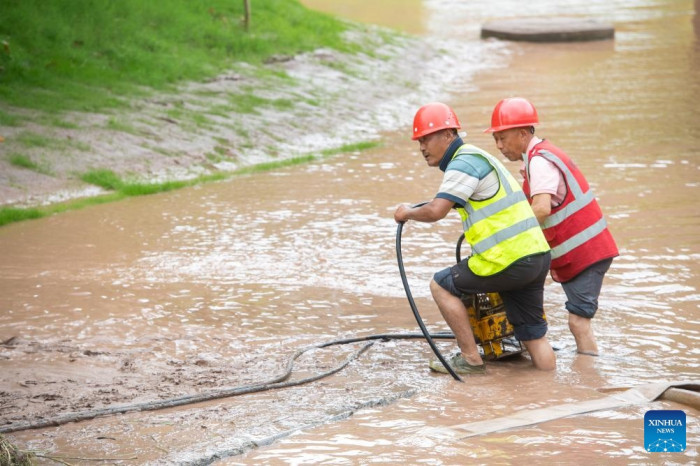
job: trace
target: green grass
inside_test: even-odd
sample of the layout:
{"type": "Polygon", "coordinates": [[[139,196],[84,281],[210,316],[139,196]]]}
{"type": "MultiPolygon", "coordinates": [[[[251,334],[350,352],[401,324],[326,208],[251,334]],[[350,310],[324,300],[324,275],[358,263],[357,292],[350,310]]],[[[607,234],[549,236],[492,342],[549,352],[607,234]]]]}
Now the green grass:
{"type": "Polygon", "coordinates": [[[20,118],[16,116],[12,115],[1,109],[0,110],[0,126],[19,126],[20,122],[20,118]]]}
{"type": "Polygon", "coordinates": [[[35,147],[46,148],[52,146],[54,143],[54,139],[45,136],[40,134],[29,131],[25,131],[18,134],[15,139],[19,142],[28,147],[35,147]]]}
{"type": "MultiPolygon", "coordinates": [[[[242,24],[243,0],[170,0],[166,2],[135,0],[1,0],[0,5],[0,101],[13,106],[51,111],[77,110],[94,111],[126,104],[126,98],[146,94],[152,89],[168,89],[171,85],[187,80],[201,80],[231,68],[237,62],[261,63],[271,55],[294,54],[323,46],[347,51],[353,48],[342,40],[342,32],[349,26],[329,16],[308,10],[296,0],[252,0],[251,28],[247,32],[242,24]]],[[[0,111],[0,122],[12,123],[12,118],[0,111]]]]}
{"type": "Polygon", "coordinates": [[[13,154],[9,156],[9,162],[15,166],[32,170],[38,170],[39,166],[27,156],[22,154],[13,154]]]}
{"type": "Polygon", "coordinates": [[[33,120],[37,122],[49,126],[53,126],[58,128],[71,129],[78,129],[81,127],[77,124],[55,116],[56,115],[37,115],[33,120]]]}
{"type": "Polygon", "coordinates": [[[134,126],[121,120],[111,117],[106,121],[106,128],[112,130],[133,134],[137,134],[137,131],[134,126]]]}
{"type": "Polygon", "coordinates": [[[11,165],[22,168],[34,171],[41,174],[50,175],[50,169],[46,163],[38,163],[33,160],[29,156],[22,154],[17,153],[13,153],[8,156],[8,160],[11,165]]]}
{"type": "Polygon", "coordinates": [[[233,172],[239,175],[259,173],[268,171],[279,168],[293,166],[302,164],[317,160],[317,157],[313,155],[306,155],[282,160],[274,162],[267,162],[241,168],[233,172]]]}
{"type": "Polygon", "coordinates": [[[381,142],[373,141],[365,141],[352,144],[347,144],[333,149],[329,149],[321,151],[322,156],[326,157],[342,153],[346,153],[367,150],[379,146],[381,142]]]}
{"type": "Polygon", "coordinates": [[[67,150],[73,148],[77,149],[81,151],[86,151],[90,150],[90,146],[87,144],[79,141],[68,139],[58,139],[54,138],[30,131],[23,131],[11,139],[28,148],[46,148],[62,150],[67,150]]]}
{"type": "Polygon", "coordinates": [[[124,184],[119,176],[111,170],[107,169],[99,169],[88,172],[81,175],[80,178],[84,182],[95,185],[107,190],[119,190],[124,184]]]}
{"type": "Polygon", "coordinates": [[[247,89],[243,88],[244,93],[233,95],[229,97],[229,101],[237,113],[250,114],[259,114],[258,108],[267,105],[270,101],[270,99],[254,95],[251,89],[247,89]]]}
{"type": "Polygon", "coordinates": [[[44,217],[47,214],[45,209],[37,208],[29,208],[27,209],[7,207],[0,209],[0,226],[16,222],[44,217]]]}
{"type": "MultiPolygon", "coordinates": [[[[127,106],[134,98],[147,96],[157,91],[171,91],[181,82],[205,80],[245,63],[261,65],[271,56],[293,55],[322,47],[348,52],[372,50],[372,44],[358,45],[343,41],[343,32],[350,26],[327,15],[306,9],[296,0],[253,0],[250,30],[242,26],[243,0],[169,0],[165,2],[146,2],[142,0],[0,0],[0,126],[21,126],[25,121],[41,119],[49,125],[61,128],[74,128],[78,126],[64,119],[64,112],[78,111],[105,112],[111,108],[127,106]],[[13,108],[41,111],[37,112],[13,112],[13,108]]],[[[107,168],[90,171],[79,176],[84,181],[101,187],[110,192],[104,195],[33,208],[0,207],[0,225],[36,218],[134,196],[153,194],[202,183],[304,163],[339,153],[371,148],[377,143],[360,143],[309,155],[203,176],[189,180],[160,183],[131,183],[107,168]]],[[[224,116],[232,111],[252,113],[262,106],[285,111],[295,104],[294,98],[265,98],[249,92],[234,96],[210,114],[224,116]]],[[[87,144],[27,131],[12,136],[11,140],[28,149],[90,150],[87,144]]],[[[185,127],[205,127],[212,124],[211,118],[176,104],[165,113],[175,120],[183,119],[185,127]]],[[[271,81],[294,80],[283,71],[258,66],[254,72],[271,81]]],[[[29,157],[14,153],[8,159],[13,165],[39,171],[43,168],[29,157]]],[[[107,129],[133,133],[139,132],[131,123],[111,117],[106,123],[107,129]]],[[[207,156],[211,160],[226,158],[226,152],[216,150],[207,156]]],[[[236,127],[237,134],[250,138],[247,129],[236,127]]],[[[314,100],[303,98],[310,105],[320,105],[314,100]]]]}
{"type": "Polygon", "coordinates": [[[84,181],[101,187],[111,192],[104,195],[78,199],[57,204],[27,209],[11,207],[0,208],[0,226],[21,221],[39,218],[71,210],[75,210],[94,205],[117,201],[128,197],[147,195],[165,192],[205,183],[224,180],[235,176],[248,175],[286,167],[294,166],[320,160],[338,154],[366,150],[377,146],[381,143],[374,141],[365,141],[360,143],[344,145],[334,149],[324,150],[318,155],[310,154],[278,161],[258,164],[241,168],[231,172],[221,172],[181,181],[170,181],[162,183],[129,183],[124,181],[113,171],[106,169],[93,170],[84,174],[80,178],[84,181]]]}

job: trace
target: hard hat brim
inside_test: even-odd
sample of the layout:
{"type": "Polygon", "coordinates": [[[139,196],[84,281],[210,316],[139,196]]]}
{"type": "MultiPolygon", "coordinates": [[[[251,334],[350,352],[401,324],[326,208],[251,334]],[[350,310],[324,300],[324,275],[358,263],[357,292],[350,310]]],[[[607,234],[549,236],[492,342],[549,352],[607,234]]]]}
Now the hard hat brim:
{"type": "Polygon", "coordinates": [[[493,133],[515,128],[527,128],[533,126],[537,126],[540,124],[538,123],[530,123],[528,124],[520,124],[506,125],[502,125],[488,128],[482,132],[486,133],[493,133]]]}

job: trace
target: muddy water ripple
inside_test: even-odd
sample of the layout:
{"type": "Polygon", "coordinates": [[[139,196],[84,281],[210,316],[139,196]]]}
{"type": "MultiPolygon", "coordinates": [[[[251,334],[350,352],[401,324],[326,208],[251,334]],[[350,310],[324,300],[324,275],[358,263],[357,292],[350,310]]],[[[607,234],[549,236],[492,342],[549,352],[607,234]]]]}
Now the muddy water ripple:
{"type": "MultiPolygon", "coordinates": [[[[562,288],[548,281],[545,294],[551,339],[558,349],[557,373],[535,373],[525,358],[489,364],[488,375],[460,384],[428,372],[429,347],[420,341],[379,342],[341,373],[314,384],[154,413],[138,413],[11,435],[19,444],[84,457],[138,457],[123,464],[200,464],[219,460],[219,464],[366,464],[372,462],[437,464],[510,464],[536,458],[539,462],[567,464],[696,463],[700,428],[688,422],[688,451],[674,456],[652,456],[643,449],[641,423],[647,409],[684,409],[691,420],[698,412],[667,401],[597,412],[457,442],[427,436],[425,429],[496,418],[519,411],[601,398],[605,387],[629,387],[661,380],[697,379],[700,373],[699,210],[694,200],[699,180],[699,38],[691,1],[532,2],[532,15],[587,14],[616,22],[616,41],[585,44],[482,44],[492,66],[444,90],[443,96],[458,112],[471,141],[495,154],[493,142],[482,132],[494,103],[506,95],[526,95],[537,103],[542,125],[537,131],[573,155],[595,188],[621,251],[606,279],[595,326],[603,356],[596,358],[578,356],[567,326],[562,288]]],[[[303,346],[345,337],[417,330],[400,285],[394,247],[396,227],[391,216],[396,203],[430,200],[441,175],[425,167],[404,127],[382,135],[385,146],[365,152],[344,154],[318,163],[87,209],[0,230],[0,295],[2,340],[17,336],[16,343],[0,346],[1,390],[5,420],[19,418],[26,409],[44,417],[64,405],[84,409],[87,403],[125,403],[259,381],[280,372],[288,355],[303,346]]],[[[407,224],[404,229],[404,257],[411,287],[430,330],[445,329],[426,288],[432,273],[452,262],[460,225],[456,216],[438,225],[407,224]]],[[[479,48],[478,27],[482,21],[516,10],[516,2],[424,2],[414,29],[448,44],[479,48]]],[[[298,362],[300,377],[330,368],[359,347],[312,351],[298,362]]],[[[449,353],[451,342],[439,343],[449,353]]]]}

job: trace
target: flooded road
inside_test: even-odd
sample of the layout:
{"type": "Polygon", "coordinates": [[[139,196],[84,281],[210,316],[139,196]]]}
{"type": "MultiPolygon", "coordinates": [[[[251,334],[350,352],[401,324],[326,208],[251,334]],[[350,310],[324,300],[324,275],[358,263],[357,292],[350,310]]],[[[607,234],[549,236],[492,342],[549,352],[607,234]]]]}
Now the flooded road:
{"type": "MultiPolygon", "coordinates": [[[[526,359],[489,363],[487,374],[461,384],[428,371],[431,349],[421,340],[377,342],[338,374],[306,385],[227,398],[170,410],[127,414],[6,435],[20,447],[72,458],[70,464],[89,464],[85,458],[110,458],[116,464],[363,464],[374,462],[417,464],[510,464],[536,458],[540,463],[697,464],[700,435],[697,409],[664,401],[587,414],[455,442],[431,438],[424,429],[497,418],[518,411],[602,398],[601,387],[630,387],[663,380],[697,380],[700,375],[700,209],[694,199],[700,184],[700,29],[692,1],[567,1],[554,7],[542,0],[528,5],[528,15],[588,15],[615,23],[615,41],[573,44],[480,43],[478,36],[481,22],[521,11],[515,2],[420,1],[406,15],[385,13],[369,2],[304,1],[312,6],[428,36],[459,53],[481,47],[489,68],[425,97],[450,102],[468,132],[468,141],[496,154],[494,142],[484,133],[494,104],[503,97],[519,95],[532,99],[540,114],[539,132],[573,156],[595,189],[621,252],[608,273],[594,324],[602,357],[577,356],[567,325],[562,288],[549,280],[544,294],[552,341],[558,349],[557,373],[535,373],[526,359]],[[642,420],[648,409],[683,409],[688,417],[686,453],[646,453],[642,420]]],[[[299,348],[344,338],[418,331],[406,300],[396,265],[394,205],[431,199],[440,182],[440,171],[426,167],[409,135],[410,122],[384,135],[382,148],[339,155],[321,162],[62,214],[0,228],[0,411],[0,424],[97,408],[150,401],[269,380],[283,372],[288,359],[299,348]]],[[[451,263],[461,226],[457,214],[436,225],[410,223],[404,228],[403,253],[411,286],[426,324],[433,332],[447,329],[429,295],[428,282],[433,272],[451,263]]],[[[360,349],[362,342],[309,351],[297,361],[293,380],[329,370],[360,349]]],[[[448,353],[454,344],[444,341],[440,346],[448,353]]]]}

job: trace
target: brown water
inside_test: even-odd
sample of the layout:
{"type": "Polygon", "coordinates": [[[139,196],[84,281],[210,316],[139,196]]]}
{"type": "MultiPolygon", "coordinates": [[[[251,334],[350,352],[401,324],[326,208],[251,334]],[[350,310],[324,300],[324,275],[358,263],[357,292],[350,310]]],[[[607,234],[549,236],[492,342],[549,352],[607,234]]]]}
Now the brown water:
{"type": "MultiPolygon", "coordinates": [[[[443,427],[502,416],[516,411],[604,397],[598,388],[634,386],[661,380],[697,379],[700,375],[699,208],[694,201],[700,184],[700,30],[690,1],[569,1],[552,8],[545,0],[528,6],[530,15],[585,14],[611,20],[616,26],[615,41],[577,44],[514,44],[478,41],[478,28],[482,21],[516,10],[516,2],[410,2],[415,8],[383,10],[368,2],[305,0],[306,4],[427,36],[459,51],[480,48],[490,65],[473,79],[457,80],[442,96],[457,110],[472,142],[495,154],[493,142],[484,133],[493,105],[504,96],[525,95],[537,105],[542,123],[537,133],[565,149],[589,176],[622,252],[607,275],[595,327],[603,357],[577,357],[563,309],[564,296],[559,286],[549,281],[545,297],[552,340],[559,349],[557,373],[536,373],[525,359],[489,364],[488,374],[459,383],[427,371],[431,351],[422,340],[379,342],[339,374],[309,385],[215,401],[179,409],[113,417],[8,435],[17,445],[80,458],[128,458],[119,464],[204,463],[223,457],[219,464],[364,464],[372,462],[419,464],[509,464],[532,460],[539,463],[696,464],[700,433],[697,410],[669,402],[625,407],[456,442],[441,441],[424,434],[426,427],[443,427]],[[648,409],[684,409],[688,417],[686,453],[654,454],[644,452],[643,417],[648,409]],[[257,449],[246,442],[269,440],[257,449]]],[[[64,214],[0,228],[0,342],[16,335],[20,343],[0,348],[0,409],[8,420],[25,408],[45,414],[64,401],[76,410],[87,409],[80,397],[96,396],[103,404],[153,400],[221,386],[238,386],[272,378],[295,350],[316,343],[357,336],[418,330],[405,298],[396,265],[394,205],[431,199],[440,181],[440,171],[427,168],[408,136],[407,126],[384,134],[384,147],[304,166],[64,214]],[[9,395],[26,389],[24,407],[9,395]]],[[[404,257],[413,293],[431,331],[446,329],[426,289],[432,273],[450,263],[460,226],[456,216],[436,225],[408,224],[404,229],[404,257]]],[[[356,345],[312,352],[300,360],[301,377],[328,369],[360,347],[356,345]]]]}

